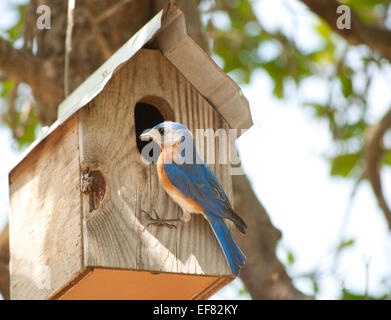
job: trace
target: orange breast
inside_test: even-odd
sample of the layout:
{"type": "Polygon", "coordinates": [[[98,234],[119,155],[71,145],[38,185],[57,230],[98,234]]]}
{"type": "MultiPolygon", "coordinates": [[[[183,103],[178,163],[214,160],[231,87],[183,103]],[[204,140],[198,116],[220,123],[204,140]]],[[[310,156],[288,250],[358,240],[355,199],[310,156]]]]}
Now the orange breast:
{"type": "Polygon", "coordinates": [[[171,197],[176,202],[185,210],[189,212],[196,213],[200,213],[204,211],[204,208],[199,204],[193,200],[184,196],[171,182],[168,177],[163,167],[164,163],[164,151],[163,149],[158,159],[157,166],[157,171],[159,180],[163,187],[166,191],[171,197]]]}

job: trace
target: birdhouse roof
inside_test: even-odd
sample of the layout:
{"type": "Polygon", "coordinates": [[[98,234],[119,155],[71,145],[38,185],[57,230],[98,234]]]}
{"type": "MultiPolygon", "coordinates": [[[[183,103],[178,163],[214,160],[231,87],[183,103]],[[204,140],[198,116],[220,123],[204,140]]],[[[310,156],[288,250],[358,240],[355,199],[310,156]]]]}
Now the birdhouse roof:
{"type": "Polygon", "coordinates": [[[218,67],[205,51],[203,51],[187,33],[185,18],[183,13],[176,5],[170,5],[157,14],[135,34],[88,78],[65,99],[58,107],[58,118],[45,133],[30,145],[21,156],[14,167],[22,161],[36,146],[77,111],[85,106],[101,92],[112,76],[121,66],[129,60],[143,47],[152,40],[157,44],[162,53],[205,98],[212,106],[227,122],[231,128],[246,129],[252,125],[252,121],[248,102],[238,85],[218,67]]]}

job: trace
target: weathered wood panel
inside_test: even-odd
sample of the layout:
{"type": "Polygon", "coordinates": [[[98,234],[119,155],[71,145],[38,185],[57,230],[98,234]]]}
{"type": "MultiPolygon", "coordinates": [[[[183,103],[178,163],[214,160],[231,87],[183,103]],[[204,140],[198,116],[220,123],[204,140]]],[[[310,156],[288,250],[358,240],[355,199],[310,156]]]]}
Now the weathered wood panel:
{"type": "Polygon", "coordinates": [[[77,114],[71,118],[45,140],[21,163],[10,173],[10,202],[11,206],[10,225],[10,245],[11,261],[10,265],[11,289],[11,299],[46,299],[76,275],[83,268],[80,185],[78,137],[78,131],[77,114]]]}
{"type": "MultiPolygon", "coordinates": [[[[228,266],[216,239],[207,222],[201,216],[194,216],[189,224],[177,224],[177,228],[172,229],[154,226],[147,227],[148,220],[141,208],[150,212],[155,209],[163,219],[179,216],[182,212],[159,185],[155,166],[144,164],[136,147],[136,140],[134,126],[134,108],[137,102],[147,95],[157,96],[166,100],[174,112],[174,120],[187,125],[194,135],[196,128],[229,128],[226,124],[207,102],[165,58],[157,50],[142,50],[115,75],[99,96],[80,112],[80,133],[81,167],[100,170],[106,179],[106,191],[105,196],[98,209],[90,212],[89,201],[83,196],[85,264],[91,266],[114,267],[144,270],[216,275],[230,274],[228,266]]],[[[232,187],[227,165],[211,165],[232,200],[232,187]]]]}

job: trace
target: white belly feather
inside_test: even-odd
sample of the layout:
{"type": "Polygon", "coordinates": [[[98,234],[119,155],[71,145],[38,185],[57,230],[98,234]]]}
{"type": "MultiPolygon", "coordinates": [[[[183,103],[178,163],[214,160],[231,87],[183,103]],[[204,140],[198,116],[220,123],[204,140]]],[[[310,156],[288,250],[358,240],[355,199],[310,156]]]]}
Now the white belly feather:
{"type": "Polygon", "coordinates": [[[173,200],[181,207],[183,211],[183,215],[180,219],[185,222],[189,222],[191,218],[191,214],[194,213],[199,214],[203,214],[203,212],[199,212],[198,209],[189,202],[184,199],[177,194],[176,192],[172,192],[171,190],[167,189],[165,189],[166,191],[173,200]]]}

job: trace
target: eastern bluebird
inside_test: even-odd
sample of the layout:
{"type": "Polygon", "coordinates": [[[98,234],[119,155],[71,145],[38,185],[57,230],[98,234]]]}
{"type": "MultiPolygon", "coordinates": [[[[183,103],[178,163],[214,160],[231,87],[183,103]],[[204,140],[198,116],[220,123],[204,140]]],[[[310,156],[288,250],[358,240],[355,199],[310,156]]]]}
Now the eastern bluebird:
{"type": "Polygon", "coordinates": [[[187,223],[191,218],[191,213],[202,214],[210,224],[223,251],[233,275],[238,276],[240,268],[245,264],[245,257],[241,251],[236,245],[223,219],[232,220],[237,228],[244,234],[247,227],[245,223],[234,211],[222,187],[213,172],[197,153],[194,145],[192,136],[187,127],[179,123],[171,122],[162,122],[140,136],[142,140],[152,139],[159,145],[161,152],[157,162],[157,171],[160,183],[172,199],[184,210],[181,218],[161,220],[156,213],[157,219],[150,218],[157,224],[163,224],[168,221],[175,221],[180,220],[187,223]]]}

